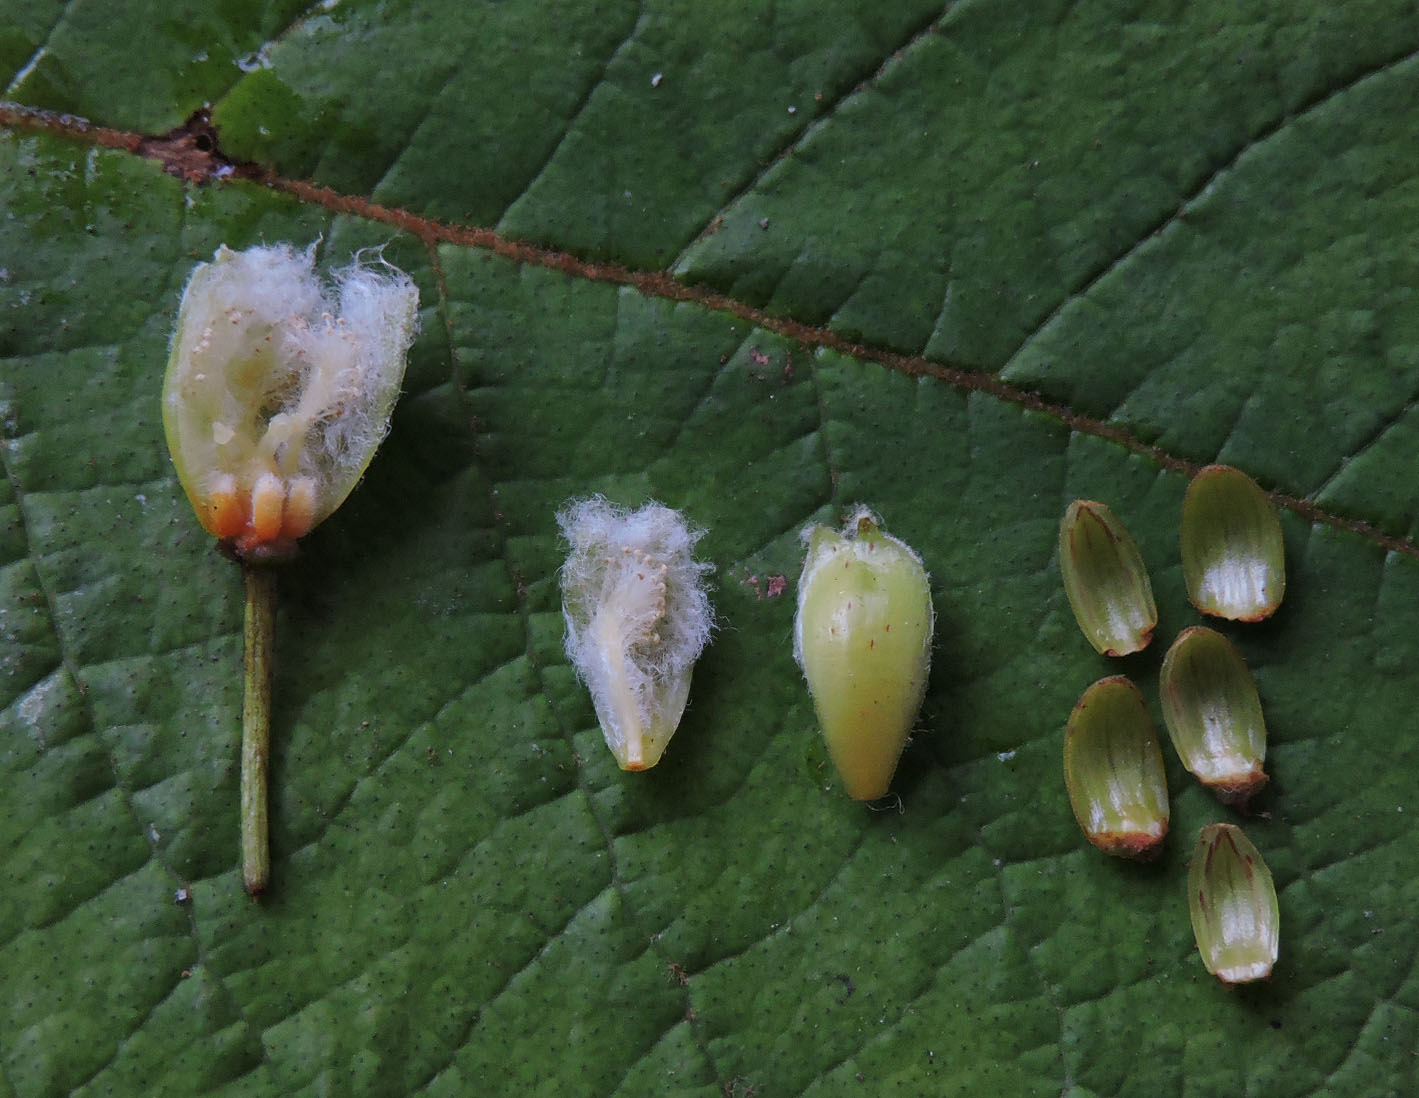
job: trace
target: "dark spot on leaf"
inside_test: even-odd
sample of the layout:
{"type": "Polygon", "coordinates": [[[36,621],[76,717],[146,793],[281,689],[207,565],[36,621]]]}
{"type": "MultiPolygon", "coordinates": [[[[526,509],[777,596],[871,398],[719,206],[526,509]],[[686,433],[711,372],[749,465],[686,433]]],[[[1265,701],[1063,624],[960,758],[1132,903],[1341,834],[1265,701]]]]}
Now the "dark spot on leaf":
{"type": "Polygon", "coordinates": [[[204,108],[195,112],[183,124],[163,134],[141,138],[135,150],[141,155],[160,161],[167,173],[181,179],[200,184],[223,178],[261,179],[263,172],[257,165],[232,161],[222,153],[218,131],[211,121],[210,112],[204,108]]]}

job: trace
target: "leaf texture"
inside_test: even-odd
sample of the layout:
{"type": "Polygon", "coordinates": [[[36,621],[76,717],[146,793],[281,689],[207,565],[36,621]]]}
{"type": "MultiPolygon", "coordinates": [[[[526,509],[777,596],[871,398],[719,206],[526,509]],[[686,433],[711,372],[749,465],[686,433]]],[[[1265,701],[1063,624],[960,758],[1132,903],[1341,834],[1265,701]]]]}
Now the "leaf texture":
{"type": "Polygon", "coordinates": [[[762,1095],[1365,1096],[1413,1093],[1419,1040],[1415,967],[1419,521],[1419,204],[1412,139],[1419,120],[1419,28],[1410,3],[1115,5],[769,3],[228,3],[186,16],[147,0],[2,3],[0,16],[0,432],[0,1096],[762,1095]],[[282,574],[272,784],[273,889],[260,907],[243,895],[237,868],[240,580],[193,520],[163,447],[157,394],[181,285],[216,246],[319,239],[324,267],[375,245],[419,283],[422,325],[390,436],[359,487],[282,574]],[[1107,671],[1077,633],[1059,578],[1054,531],[1070,499],[1101,499],[1129,525],[1153,579],[1164,644],[1124,665],[1154,707],[1159,653],[1188,624],[1176,529],[1189,474],[1211,461],[1244,468],[1281,504],[1290,582],[1274,620],[1234,631],[1266,707],[1272,781],[1245,826],[1275,875],[1282,953],[1270,983],[1229,995],[1199,967],[1187,916],[1186,857],[1201,825],[1234,818],[1167,756],[1174,834],[1153,866],[1113,864],[1078,836],[1059,769],[1064,725],[1079,690],[1107,671]],[[555,509],[596,491],[629,506],[656,497],[705,527],[721,629],[699,663],[681,731],[654,772],[620,773],[563,653],[555,509]],[[921,554],[931,577],[938,635],[925,706],[893,785],[901,803],[866,810],[837,788],[790,645],[800,529],[863,502],[921,554]],[[206,104],[215,131],[181,126],[206,104]]]}

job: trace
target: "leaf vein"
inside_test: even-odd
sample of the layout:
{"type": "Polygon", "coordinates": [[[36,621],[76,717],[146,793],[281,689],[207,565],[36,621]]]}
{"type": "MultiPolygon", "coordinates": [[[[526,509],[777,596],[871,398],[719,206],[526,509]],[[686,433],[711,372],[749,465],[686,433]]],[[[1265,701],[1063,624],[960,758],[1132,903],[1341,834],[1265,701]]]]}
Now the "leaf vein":
{"type": "Polygon", "coordinates": [[[1342,457],[1332,471],[1323,478],[1309,494],[1309,498],[1319,500],[1353,463],[1362,459],[1370,451],[1378,448],[1388,434],[1412,413],[1419,404],[1419,393],[1411,393],[1394,412],[1377,423],[1369,436],[1347,449],[1351,451],[1342,457]]]}
{"type": "Polygon", "coordinates": [[[1314,113],[1368,81],[1398,66],[1419,58],[1419,54],[1406,44],[1377,63],[1359,72],[1339,87],[1322,89],[1291,112],[1282,114],[1239,146],[1228,159],[1215,165],[1179,202],[1177,208],[1146,229],[1139,238],[1083,278],[1076,288],[1063,295],[1058,303],[1034,328],[1006,358],[999,372],[1002,378],[1008,377],[1012,363],[1075,302],[1089,295],[1092,290],[1147,250],[1156,246],[1168,229],[1185,216],[1190,206],[1198,201],[1236,169],[1241,162],[1298,120],[1314,113]]]}
{"type": "Polygon", "coordinates": [[[995,875],[999,892],[1003,919],[1003,928],[1018,941],[1022,955],[1039,982],[1045,999],[1055,1011],[1059,1029],[1059,1037],[1056,1047],[1058,1058],[1063,1075],[1060,1085],[1060,1098],[1065,1098],[1074,1086],[1075,1068],[1068,1056],[1068,1028],[1067,1019],[1068,1009],[1064,1003],[1060,990],[1055,988],[1035,960],[1033,949],[1026,945],[1026,939],[1015,927],[1013,917],[1016,905],[1012,904],[1006,884],[1002,865],[997,858],[995,875]]]}
{"type": "MultiPolygon", "coordinates": [[[[1108,441],[1173,473],[1192,476],[1202,469],[1202,463],[1175,455],[1163,447],[1144,441],[1127,428],[1074,411],[1069,405],[1052,402],[997,375],[854,341],[831,329],[776,315],[721,292],[685,284],[664,271],[634,270],[615,263],[590,261],[561,250],[545,248],[508,238],[491,229],[448,224],[306,182],[263,173],[258,183],[338,213],[387,224],[420,239],[482,249],[514,262],[545,268],[572,278],[632,288],[646,296],[687,303],[732,315],[813,349],[825,348],[914,377],[930,378],[967,393],[977,393],[1057,421],[1070,430],[1108,441]]],[[[139,138],[13,103],[0,103],[0,126],[52,132],[76,140],[135,151],[139,138]]],[[[1408,537],[1391,535],[1372,522],[1340,515],[1303,498],[1273,491],[1273,503],[1310,521],[1343,531],[1387,550],[1419,560],[1419,543],[1408,537]]],[[[1059,314],[1056,309],[1014,353],[1012,359],[1059,314]]],[[[1072,299],[1083,295],[1100,279],[1099,274],[1073,292],[1072,299]]],[[[1411,54],[1389,63],[1397,64],[1419,54],[1411,54]]],[[[1114,267],[1128,259],[1126,254],[1109,266],[1114,267]]],[[[1148,246],[1145,240],[1130,255],[1148,246]]]]}
{"type": "MultiPolygon", "coordinates": [[[[264,41],[246,54],[242,59],[244,61],[248,58],[261,58],[314,15],[331,9],[335,4],[328,0],[314,0],[309,6],[284,26],[279,28],[264,41]]],[[[237,73],[222,91],[207,97],[213,107],[225,99],[248,76],[248,72],[237,63],[237,73]]]]}
{"type": "MultiPolygon", "coordinates": [[[[33,570],[64,671],[79,697],[86,729],[101,744],[114,780],[113,790],[120,796],[134,827],[147,845],[150,858],[176,883],[184,883],[181,875],[165,861],[149,828],[145,828],[134,798],[134,792],[125,785],[112,747],[98,729],[95,713],[80,671],[59,630],[52,584],[46,582],[33,551],[33,538],[26,506],[28,494],[14,470],[9,458],[10,439],[0,440],[0,459],[17,505],[21,538],[33,570]]],[[[252,1030],[241,1008],[218,975],[213,978],[220,994],[233,1003],[244,1032],[250,1037],[252,1030]]],[[[206,967],[206,952],[197,930],[195,918],[189,911],[189,922],[194,956],[206,967]]]]}
{"type": "MultiPolygon", "coordinates": [[[[622,42],[608,54],[595,77],[589,81],[579,101],[571,107],[562,130],[555,138],[542,162],[517,191],[519,198],[526,195],[556,160],[559,152],[573,133],[576,121],[584,114],[598,90],[602,87],[610,67],[626,48],[635,41],[646,20],[644,4],[640,2],[635,23],[622,42]]],[[[514,199],[504,211],[499,221],[506,217],[508,212],[519,199],[514,199]]]]}
{"type": "Polygon", "coordinates": [[[872,88],[922,40],[937,32],[956,4],[950,3],[942,13],[934,15],[924,23],[911,27],[899,42],[873,68],[845,82],[845,90],[824,105],[822,111],[812,118],[806,118],[803,124],[776,154],[743,176],[733,191],[688,239],[668,266],[669,270],[675,270],[686,260],[691,249],[713,231],[716,224],[747,196],[755,191],[785,158],[792,156],[796,149],[831,122],[848,101],[872,88]]]}

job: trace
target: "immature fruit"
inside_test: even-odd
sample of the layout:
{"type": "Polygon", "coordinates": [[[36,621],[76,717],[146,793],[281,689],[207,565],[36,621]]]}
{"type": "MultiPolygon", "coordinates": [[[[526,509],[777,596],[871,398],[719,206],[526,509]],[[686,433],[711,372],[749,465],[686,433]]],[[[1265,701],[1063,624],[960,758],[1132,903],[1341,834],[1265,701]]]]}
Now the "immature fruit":
{"type": "Polygon", "coordinates": [[[1183,502],[1180,541],[1184,576],[1190,601],[1204,614],[1235,620],[1256,621],[1269,617],[1279,606],[1285,591],[1284,542],[1275,507],[1254,480],[1239,470],[1223,465],[1210,465],[1201,470],[1188,486],[1183,502]]]}
{"type": "Polygon", "coordinates": [[[881,530],[875,514],[860,508],[839,532],[819,525],[803,531],[808,549],[799,586],[794,647],[795,658],[803,670],[830,755],[850,797],[869,801],[886,794],[909,732],[919,710],[927,681],[934,616],[928,578],[920,559],[907,544],[881,530]]]}
{"type": "Polygon", "coordinates": [[[1162,756],[1154,726],[1141,693],[1125,676],[1114,676],[1096,682],[1086,690],[1072,712],[1066,731],[1064,761],[1066,785],[1074,815],[1090,842],[1108,854],[1144,859],[1155,856],[1169,827],[1169,801],[1162,756]]]}
{"type": "Polygon", "coordinates": [[[1228,985],[1269,978],[1278,955],[1279,929],[1278,905],[1271,874],[1257,850],[1238,827],[1230,824],[1213,824],[1202,829],[1189,869],[1188,884],[1191,919],[1198,949],[1207,970],[1228,985]]]}
{"type": "Polygon", "coordinates": [[[1066,594],[1082,632],[1100,654],[1119,657],[1141,650],[1150,643],[1158,616],[1149,578],[1137,545],[1122,523],[1105,504],[1087,500],[1076,500],[1068,506],[1059,529],[1059,559],[1066,594]]]}
{"type": "Polygon", "coordinates": [[[355,264],[335,273],[335,292],[327,294],[313,272],[314,245],[302,252],[283,244],[237,252],[220,246],[212,263],[197,264],[183,292],[163,385],[162,412],[166,437],[178,478],[201,523],[242,566],[245,593],[243,723],[241,776],[243,881],[248,893],[259,897],[269,882],[267,783],[277,587],[271,564],[294,556],[297,540],[336,509],[354,487],[386,432],[416,327],[418,294],[410,277],[385,263],[355,264]]]}
{"type": "Polygon", "coordinates": [[[1184,766],[1226,803],[1242,804],[1268,781],[1263,768],[1266,749],[1266,727],[1254,680],[1241,654],[1225,636],[1201,626],[1183,630],[1167,653],[1160,674],[1160,690],[1166,727],[1184,766]]]}
{"type": "Polygon", "coordinates": [[[607,744],[623,770],[639,771],[656,765],[677,728],[686,705],[694,663],[709,640],[714,618],[703,578],[713,567],[693,560],[692,550],[704,531],[691,528],[679,512],[654,502],[631,512],[598,496],[566,504],[556,518],[572,550],[561,572],[567,655],[588,688],[607,744]]]}
{"type": "Polygon", "coordinates": [[[281,243],[237,252],[220,246],[212,262],[197,265],[184,291],[164,382],[162,419],[177,475],[203,526],[248,561],[290,556],[298,539],[335,510],[355,486],[385,434],[417,325],[418,292],[409,276],[382,261],[356,264],[333,273],[334,288],[327,292],[314,273],[314,246],[301,252],[281,243]]]}

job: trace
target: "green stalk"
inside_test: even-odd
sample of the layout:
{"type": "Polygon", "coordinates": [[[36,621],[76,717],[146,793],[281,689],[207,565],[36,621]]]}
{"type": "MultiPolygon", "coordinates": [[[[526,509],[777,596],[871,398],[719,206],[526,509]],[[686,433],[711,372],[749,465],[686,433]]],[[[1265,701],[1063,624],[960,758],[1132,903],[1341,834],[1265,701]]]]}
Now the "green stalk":
{"type": "Polygon", "coordinates": [[[242,567],[245,593],[241,787],[241,838],[243,881],[246,891],[257,899],[267,887],[270,874],[268,831],[268,772],[271,702],[274,659],[274,627],[277,599],[276,572],[272,568],[244,563],[242,567]]]}

